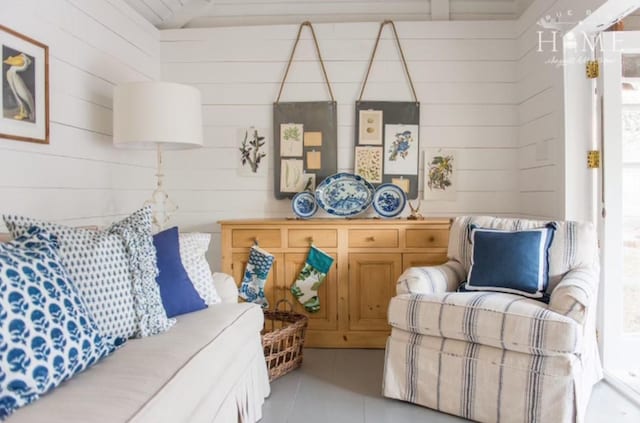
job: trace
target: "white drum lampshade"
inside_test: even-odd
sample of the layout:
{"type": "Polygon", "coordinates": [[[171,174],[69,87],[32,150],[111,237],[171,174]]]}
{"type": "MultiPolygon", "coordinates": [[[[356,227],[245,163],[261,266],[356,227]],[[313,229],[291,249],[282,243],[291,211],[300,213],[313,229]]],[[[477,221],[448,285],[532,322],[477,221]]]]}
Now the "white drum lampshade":
{"type": "Polygon", "coordinates": [[[157,153],[157,185],[150,198],[146,203],[153,207],[153,220],[156,227],[161,230],[168,222],[171,216],[178,208],[169,198],[163,187],[164,174],[162,160],[162,151],[202,147],[203,142],[202,109],[200,92],[193,87],[175,83],[161,82],[135,82],[119,85],[114,89],[113,108],[113,129],[114,145],[119,148],[138,149],[155,149],[157,153]]]}
{"type": "Polygon", "coordinates": [[[135,82],[119,85],[114,89],[113,110],[113,123],[114,145],[121,148],[142,149],[155,149],[160,143],[163,149],[182,149],[199,147],[203,145],[201,96],[199,91],[193,87],[175,83],[163,82],[135,82]]]}

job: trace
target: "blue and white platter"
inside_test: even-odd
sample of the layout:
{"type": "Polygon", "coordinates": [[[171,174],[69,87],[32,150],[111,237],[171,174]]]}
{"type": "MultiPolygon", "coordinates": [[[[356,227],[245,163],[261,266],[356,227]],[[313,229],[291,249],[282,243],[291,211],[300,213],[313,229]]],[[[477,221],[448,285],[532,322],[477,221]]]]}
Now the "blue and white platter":
{"type": "Polygon", "coordinates": [[[398,216],[404,209],[406,205],[407,199],[405,192],[398,186],[394,184],[386,183],[380,185],[375,191],[373,199],[373,207],[377,214],[384,218],[390,218],[398,216]]]}
{"type": "Polygon", "coordinates": [[[338,173],[324,179],[317,187],[315,193],[315,197],[319,207],[332,215],[343,217],[350,217],[361,213],[370,207],[374,193],[374,188],[370,183],[360,176],[348,173],[338,173]]]}
{"type": "Polygon", "coordinates": [[[308,191],[298,192],[293,198],[292,201],[292,208],[294,213],[299,217],[305,219],[312,217],[317,211],[318,207],[313,193],[308,191]]]}

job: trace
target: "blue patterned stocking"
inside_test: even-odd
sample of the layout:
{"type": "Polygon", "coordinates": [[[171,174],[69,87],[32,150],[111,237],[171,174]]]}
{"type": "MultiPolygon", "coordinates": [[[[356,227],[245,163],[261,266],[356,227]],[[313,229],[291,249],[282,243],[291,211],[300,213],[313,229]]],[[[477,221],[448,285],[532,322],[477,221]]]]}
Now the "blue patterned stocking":
{"type": "Polygon", "coordinates": [[[269,304],[264,293],[264,286],[269,273],[272,267],[275,257],[271,254],[257,246],[252,246],[243,279],[239,292],[239,296],[248,302],[252,302],[261,305],[262,308],[268,308],[269,304]]]}

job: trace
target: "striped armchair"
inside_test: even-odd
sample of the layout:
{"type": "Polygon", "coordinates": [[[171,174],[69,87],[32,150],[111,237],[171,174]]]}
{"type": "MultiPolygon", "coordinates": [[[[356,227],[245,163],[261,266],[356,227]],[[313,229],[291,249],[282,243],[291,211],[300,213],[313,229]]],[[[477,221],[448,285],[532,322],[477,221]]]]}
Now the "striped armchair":
{"type": "Polygon", "coordinates": [[[518,295],[492,292],[455,292],[459,284],[465,279],[471,264],[471,248],[468,235],[470,223],[480,227],[513,230],[540,228],[548,222],[540,221],[486,217],[460,217],[455,219],[451,229],[447,263],[439,266],[410,268],[401,275],[397,283],[397,296],[391,300],[388,317],[392,330],[387,342],[383,386],[383,394],[387,397],[410,402],[480,422],[579,422],[584,422],[585,412],[593,385],[603,377],[597,348],[595,322],[599,272],[596,232],[590,223],[559,222],[549,253],[549,304],[518,295]]]}

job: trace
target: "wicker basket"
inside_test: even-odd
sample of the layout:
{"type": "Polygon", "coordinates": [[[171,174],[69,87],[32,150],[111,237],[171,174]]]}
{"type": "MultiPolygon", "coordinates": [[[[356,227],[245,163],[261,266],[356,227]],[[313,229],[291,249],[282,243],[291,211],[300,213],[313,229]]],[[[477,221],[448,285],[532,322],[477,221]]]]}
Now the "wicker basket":
{"type": "Polygon", "coordinates": [[[292,311],[294,306],[288,301],[283,299],[276,303],[274,310],[264,310],[265,324],[262,334],[262,344],[269,376],[269,380],[272,381],[296,368],[300,367],[303,359],[303,351],[304,341],[308,320],[306,316],[292,311]],[[288,311],[279,309],[281,304],[287,304],[291,310],[288,311]],[[270,326],[270,330],[266,329],[270,326]]]}

